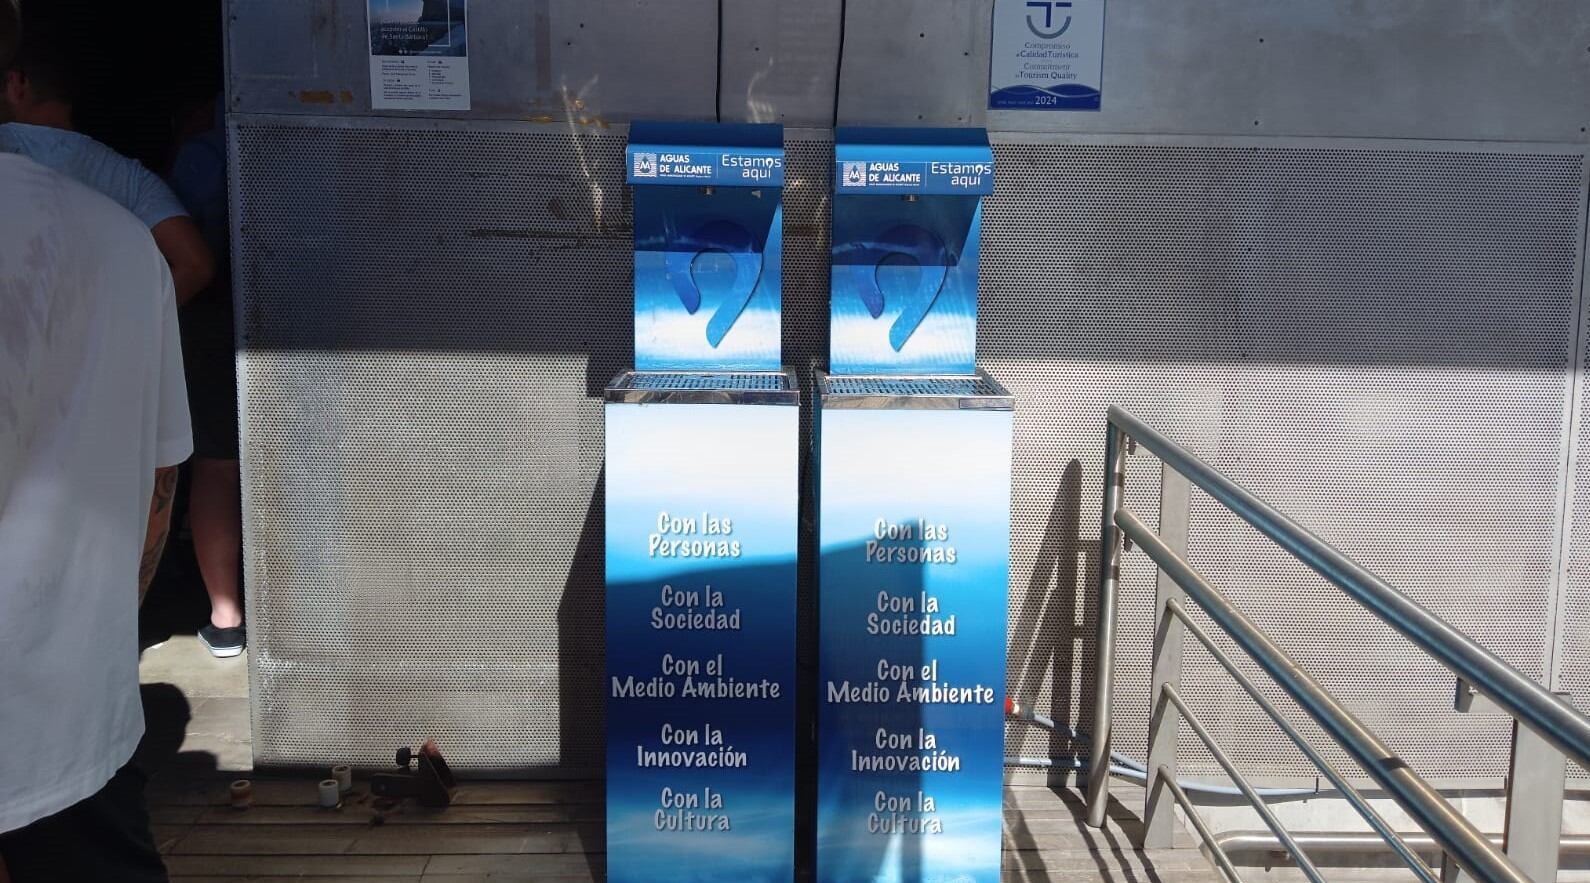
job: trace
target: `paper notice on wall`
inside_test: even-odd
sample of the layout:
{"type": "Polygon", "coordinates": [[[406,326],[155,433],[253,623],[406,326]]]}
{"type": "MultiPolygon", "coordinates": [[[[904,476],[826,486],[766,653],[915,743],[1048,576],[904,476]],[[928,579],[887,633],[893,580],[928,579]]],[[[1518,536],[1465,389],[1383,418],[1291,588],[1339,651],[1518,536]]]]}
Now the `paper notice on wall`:
{"type": "Polygon", "coordinates": [[[1100,110],[1101,104],[1105,0],[995,0],[991,51],[989,108],[1023,110],[1100,110]]]}
{"type": "Polygon", "coordinates": [[[368,19],[370,34],[370,68],[372,108],[414,110],[469,110],[471,102],[467,45],[467,0],[368,0],[368,19]]]}

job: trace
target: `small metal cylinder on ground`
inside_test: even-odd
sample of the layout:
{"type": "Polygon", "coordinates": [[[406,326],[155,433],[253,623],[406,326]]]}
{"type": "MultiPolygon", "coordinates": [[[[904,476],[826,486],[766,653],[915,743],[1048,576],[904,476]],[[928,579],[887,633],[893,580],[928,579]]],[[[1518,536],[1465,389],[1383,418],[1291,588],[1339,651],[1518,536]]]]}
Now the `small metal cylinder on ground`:
{"type": "Polygon", "coordinates": [[[319,806],[323,808],[337,808],[341,803],[341,794],[338,781],[334,779],[325,779],[320,782],[318,787],[319,797],[319,806]]]}
{"type": "Polygon", "coordinates": [[[337,782],[340,793],[345,794],[349,792],[352,788],[352,782],[351,767],[346,764],[332,766],[331,771],[332,778],[337,782]]]}

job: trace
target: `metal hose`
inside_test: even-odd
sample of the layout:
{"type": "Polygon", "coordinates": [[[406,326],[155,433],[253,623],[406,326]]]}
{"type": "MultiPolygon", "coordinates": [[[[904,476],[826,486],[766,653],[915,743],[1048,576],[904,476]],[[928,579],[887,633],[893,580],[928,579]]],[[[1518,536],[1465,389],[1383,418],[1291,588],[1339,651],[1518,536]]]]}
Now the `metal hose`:
{"type": "MultiPolygon", "coordinates": [[[[1033,723],[1043,728],[1062,733],[1081,745],[1089,743],[1089,737],[1082,732],[1057,724],[1053,719],[1038,713],[1016,701],[1006,698],[1006,713],[1009,718],[1033,723]]],[[[1076,758],[1051,758],[1005,757],[1005,765],[1038,768],[1052,768],[1058,766],[1063,769],[1085,770],[1088,764],[1076,758]]],[[[1110,773],[1141,782],[1148,781],[1146,766],[1125,755],[1112,751],[1110,773]]],[[[1243,796],[1242,792],[1234,787],[1178,779],[1177,784],[1188,792],[1227,796],[1243,796]]],[[[1280,798],[1309,796],[1322,796],[1330,793],[1335,789],[1303,788],[1256,788],[1256,792],[1262,797],[1280,798]]]]}

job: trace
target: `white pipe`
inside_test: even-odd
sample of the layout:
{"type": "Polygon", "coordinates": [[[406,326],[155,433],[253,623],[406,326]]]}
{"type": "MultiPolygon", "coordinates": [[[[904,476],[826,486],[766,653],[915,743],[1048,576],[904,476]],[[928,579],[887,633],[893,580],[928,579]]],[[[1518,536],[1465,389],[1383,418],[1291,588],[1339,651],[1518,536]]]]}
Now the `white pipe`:
{"type": "MultiPolygon", "coordinates": [[[[1007,700],[1007,715],[1010,719],[1030,721],[1042,727],[1064,733],[1074,741],[1085,744],[1090,741],[1087,735],[1068,727],[1057,725],[1053,719],[1025,708],[1012,700],[1007,700]]],[[[1147,782],[1146,766],[1125,755],[1112,751],[1110,755],[1112,761],[1111,772],[1124,777],[1147,782]]],[[[1243,796],[1242,792],[1234,787],[1191,781],[1178,780],[1178,784],[1186,791],[1226,796],[1243,796]]],[[[1335,789],[1285,788],[1259,788],[1254,790],[1261,796],[1277,798],[1325,795],[1335,789]]],[[[1007,757],[1004,765],[1046,768],[1056,766],[1055,761],[1049,758],[1007,757]]],[[[1078,759],[1066,758],[1064,769],[1084,770],[1087,765],[1078,759]]]]}
{"type": "MultiPolygon", "coordinates": [[[[1292,835],[1299,844],[1312,852],[1324,853],[1348,853],[1390,851],[1389,844],[1375,832],[1297,832],[1292,835]]],[[[1283,847],[1269,831],[1242,831],[1225,831],[1215,836],[1215,843],[1228,854],[1257,851],[1282,851],[1283,847]]],[[[1439,854],[1439,847],[1427,832],[1413,832],[1399,835],[1409,847],[1425,853],[1439,854]]],[[[1566,835],[1560,839],[1560,848],[1563,854],[1578,855],[1590,854],[1590,836],[1566,835]]],[[[1502,834],[1486,834],[1486,838],[1499,847],[1502,843],[1502,834]]]]}

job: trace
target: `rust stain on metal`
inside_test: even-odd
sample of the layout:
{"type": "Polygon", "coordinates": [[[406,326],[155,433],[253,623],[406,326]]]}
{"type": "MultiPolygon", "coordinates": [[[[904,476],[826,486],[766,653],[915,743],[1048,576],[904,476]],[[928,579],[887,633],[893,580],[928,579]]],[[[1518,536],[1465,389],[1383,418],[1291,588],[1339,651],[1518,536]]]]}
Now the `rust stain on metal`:
{"type": "Polygon", "coordinates": [[[613,124],[605,118],[589,116],[564,117],[548,114],[536,114],[519,118],[525,122],[538,123],[553,123],[562,121],[585,127],[594,127],[602,129],[610,129],[613,124]]]}
{"type": "Polygon", "coordinates": [[[336,104],[336,96],[329,90],[301,90],[297,93],[297,97],[300,102],[306,104],[336,104]]]}
{"type": "Polygon", "coordinates": [[[474,228],[467,231],[467,235],[473,239],[504,239],[527,240],[562,240],[570,238],[566,232],[560,231],[548,231],[529,229],[490,228],[474,228]]]}

